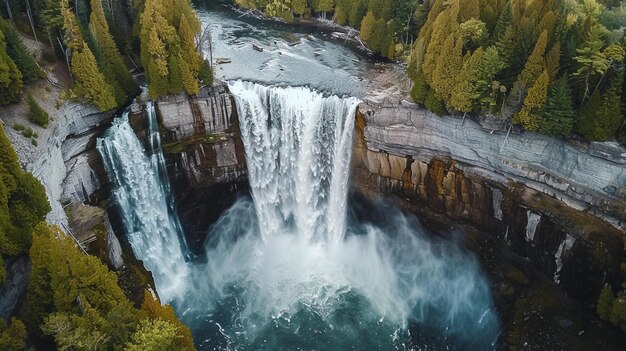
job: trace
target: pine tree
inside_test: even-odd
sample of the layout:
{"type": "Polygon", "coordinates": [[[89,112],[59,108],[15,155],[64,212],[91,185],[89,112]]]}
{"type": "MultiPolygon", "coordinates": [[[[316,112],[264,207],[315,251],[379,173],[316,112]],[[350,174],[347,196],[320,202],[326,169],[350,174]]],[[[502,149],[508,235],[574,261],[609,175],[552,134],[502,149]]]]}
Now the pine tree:
{"type": "Polygon", "coordinates": [[[596,309],[598,314],[601,319],[605,320],[609,320],[610,315],[612,310],[614,298],[613,292],[609,286],[605,286],[602,290],[598,300],[596,309]]]}
{"type": "Polygon", "coordinates": [[[360,26],[360,36],[363,41],[367,43],[369,43],[374,33],[376,23],[376,19],[373,14],[372,12],[367,12],[367,14],[363,19],[360,26]]]}
{"type": "Polygon", "coordinates": [[[5,105],[19,101],[18,100],[23,86],[22,75],[17,66],[7,53],[7,47],[4,36],[1,32],[0,34],[0,105],[5,105]]]}
{"type": "Polygon", "coordinates": [[[549,81],[549,76],[546,70],[544,71],[528,91],[522,109],[514,117],[512,121],[514,123],[522,124],[524,128],[530,131],[537,131],[540,126],[540,118],[537,114],[537,110],[544,105],[547,98],[547,92],[549,81]]]}
{"type": "Polygon", "coordinates": [[[482,48],[478,48],[464,64],[460,75],[458,84],[453,89],[450,101],[450,105],[456,110],[464,112],[470,112],[474,109],[475,103],[479,96],[476,90],[476,86],[475,81],[478,76],[478,72],[480,63],[482,61],[484,52],[482,48]]]}
{"type": "Polygon", "coordinates": [[[198,78],[202,83],[203,84],[207,86],[212,86],[213,84],[214,77],[213,75],[213,71],[208,60],[204,59],[202,62],[200,70],[198,74],[198,78]]]}
{"type": "Polygon", "coordinates": [[[49,117],[48,113],[43,110],[36,101],[30,93],[27,98],[27,103],[29,107],[28,117],[30,121],[44,128],[47,128],[49,121],[49,117]]]}
{"type": "Polygon", "coordinates": [[[449,101],[452,92],[457,83],[463,66],[462,47],[463,44],[461,38],[457,39],[455,33],[451,33],[443,44],[441,51],[441,56],[432,75],[432,81],[430,85],[434,89],[438,96],[442,98],[444,102],[449,101]]]}
{"type": "Polygon", "coordinates": [[[547,31],[543,31],[537,41],[534,48],[517,80],[516,85],[519,85],[523,87],[529,87],[542,73],[544,71],[545,61],[544,57],[546,49],[548,36],[547,35],[547,31]]]}
{"type": "Polygon", "coordinates": [[[539,112],[541,119],[539,130],[542,133],[552,135],[568,136],[571,132],[573,128],[574,118],[574,113],[571,90],[568,83],[566,74],[553,83],[550,89],[547,102],[539,112]]]}
{"type": "Polygon", "coordinates": [[[136,95],[139,91],[138,87],[132,78],[111,35],[100,0],[91,0],[91,4],[90,29],[98,45],[101,49],[103,55],[114,76],[114,78],[123,90],[126,98],[136,95]]]}
{"type": "Polygon", "coordinates": [[[414,81],[413,86],[410,93],[413,100],[420,104],[425,104],[426,97],[430,88],[426,82],[425,77],[423,71],[419,69],[414,81]]]}
{"type": "Polygon", "coordinates": [[[551,81],[554,81],[558,76],[560,65],[561,45],[557,42],[546,54],[546,61],[545,66],[548,71],[551,81]]]}
{"type": "Polygon", "coordinates": [[[618,77],[611,79],[607,89],[603,94],[598,89],[580,110],[580,118],[577,125],[577,131],[589,140],[601,141],[605,141],[615,136],[620,127],[623,116],[620,94],[622,86],[622,81],[618,77]]]}
{"type": "Polygon", "coordinates": [[[94,55],[83,38],[75,16],[68,8],[67,0],[63,0],[62,12],[64,20],[64,27],[67,33],[67,45],[72,50],[71,63],[71,70],[74,76],[75,81],[72,91],[78,98],[85,102],[93,104],[102,111],[109,110],[115,108],[117,104],[112,86],[106,82],[104,75],[101,72],[94,55]]]}
{"type": "Polygon", "coordinates": [[[500,91],[501,82],[495,81],[495,77],[503,70],[506,68],[506,64],[500,56],[498,50],[494,47],[490,46],[485,51],[478,66],[478,71],[475,78],[475,87],[478,98],[478,105],[484,110],[490,110],[496,105],[500,91]],[[494,92],[494,86],[499,88],[494,92]]]}
{"type": "Polygon", "coordinates": [[[3,20],[0,20],[0,29],[3,33],[5,37],[7,45],[7,52],[21,72],[24,83],[28,84],[42,78],[44,74],[37,64],[31,52],[27,49],[17,31],[13,25],[7,21],[3,20]]]}

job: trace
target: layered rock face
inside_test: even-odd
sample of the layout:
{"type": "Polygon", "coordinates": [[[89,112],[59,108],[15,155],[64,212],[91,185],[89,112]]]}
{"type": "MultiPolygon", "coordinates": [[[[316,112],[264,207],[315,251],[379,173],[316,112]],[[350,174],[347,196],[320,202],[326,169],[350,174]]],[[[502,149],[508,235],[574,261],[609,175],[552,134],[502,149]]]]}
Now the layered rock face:
{"type": "MultiPolygon", "coordinates": [[[[244,148],[240,135],[238,118],[234,100],[225,84],[219,83],[211,87],[204,87],[198,95],[191,97],[185,94],[167,96],[156,101],[156,110],[161,130],[162,148],[179,215],[191,248],[199,248],[205,238],[207,229],[234,200],[239,190],[247,188],[247,177],[244,148]]],[[[136,118],[145,114],[145,105],[132,106],[131,121],[139,137],[145,137],[145,118],[136,118]]]]}
{"type": "Polygon", "coordinates": [[[571,296],[591,302],[595,300],[604,281],[618,286],[623,279],[618,263],[624,259],[622,240],[626,224],[626,150],[612,144],[593,144],[587,149],[573,146],[559,140],[531,133],[508,135],[484,129],[474,121],[451,117],[438,117],[414,104],[386,99],[367,99],[361,104],[357,118],[357,138],[354,158],[354,181],[359,190],[371,193],[395,194],[402,201],[419,204],[453,219],[470,223],[505,241],[515,252],[530,259],[536,267],[563,287],[571,296]]]}

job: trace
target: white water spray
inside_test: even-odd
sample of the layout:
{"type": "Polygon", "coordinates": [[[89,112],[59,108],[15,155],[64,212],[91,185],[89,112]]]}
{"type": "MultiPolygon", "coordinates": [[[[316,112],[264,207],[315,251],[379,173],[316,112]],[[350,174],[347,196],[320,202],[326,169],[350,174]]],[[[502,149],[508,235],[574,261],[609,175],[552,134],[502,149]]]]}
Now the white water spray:
{"type": "Polygon", "coordinates": [[[114,186],[113,197],[118,206],[128,239],[135,255],[153,275],[157,290],[163,302],[169,302],[184,290],[183,286],[189,269],[184,256],[186,248],[180,224],[173,206],[163,155],[160,148],[160,139],[153,102],[149,102],[146,107],[148,118],[148,150],[145,150],[129,124],[127,111],[122,118],[116,119],[104,138],[98,138],[97,148],[101,155],[108,175],[114,186]]]}
{"type": "Polygon", "coordinates": [[[434,330],[440,335],[436,341],[411,340],[415,346],[454,345],[468,349],[488,349],[497,334],[497,318],[493,311],[489,289],[474,259],[450,242],[427,238],[416,219],[407,217],[388,204],[374,204],[371,213],[385,212],[380,222],[363,222],[347,214],[347,194],[354,114],[358,100],[327,97],[305,88],[266,87],[256,84],[238,81],[230,84],[230,89],[236,99],[248,168],[253,201],[243,198],[224,214],[210,230],[206,247],[206,265],[197,265],[190,280],[189,293],[179,307],[200,340],[200,349],[274,350],[279,349],[403,349],[413,337],[406,328],[412,323],[420,324],[422,338],[434,330]]]}

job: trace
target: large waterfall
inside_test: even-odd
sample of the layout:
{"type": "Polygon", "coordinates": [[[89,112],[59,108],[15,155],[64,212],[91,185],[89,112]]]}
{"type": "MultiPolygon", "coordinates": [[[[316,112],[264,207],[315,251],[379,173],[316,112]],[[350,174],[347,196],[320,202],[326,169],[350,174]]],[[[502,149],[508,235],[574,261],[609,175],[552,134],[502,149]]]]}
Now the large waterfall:
{"type": "Polygon", "coordinates": [[[145,148],[137,138],[128,121],[128,112],[116,120],[103,138],[98,139],[97,148],[101,155],[107,172],[113,185],[113,197],[117,204],[128,239],[137,258],[143,261],[146,268],[152,273],[158,293],[163,301],[169,302],[181,291],[188,273],[188,266],[185,260],[186,247],[180,224],[173,206],[163,155],[160,148],[160,138],[153,103],[148,101],[146,108],[148,119],[148,133],[147,144],[145,148]]]}
{"type": "Polygon", "coordinates": [[[236,100],[249,172],[251,197],[241,197],[209,230],[203,259],[186,264],[180,226],[167,194],[168,188],[154,115],[150,114],[151,135],[146,154],[125,118],[119,119],[98,145],[115,186],[114,192],[133,250],[154,274],[159,294],[172,303],[180,317],[191,327],[199,350],[327,350],[492,349],[499,327],[488,286],[475,259],[464,251],[458,243],[428,235],[415,217],[406,215],[391,204],[366,200],[349,200],[348,185],[354,116],[358,99],[324,95],[306,88],[272,87],[238,81],[228,85],[236,100]]]}
{"type": "Polygon", "coordinates": [[[229,86],[236,98],[243,140],[246,150],[250,184],[263,238],[268,241],[269,237],[290,231],[308,241],[318,241],[333,245],[343,239],[345,227],[346,199],[354,117],[358,100],[354,98],[343,99],[336,96],[326,97],[305,88],[273,88],[251,83],[237,81],[229,86]]]}

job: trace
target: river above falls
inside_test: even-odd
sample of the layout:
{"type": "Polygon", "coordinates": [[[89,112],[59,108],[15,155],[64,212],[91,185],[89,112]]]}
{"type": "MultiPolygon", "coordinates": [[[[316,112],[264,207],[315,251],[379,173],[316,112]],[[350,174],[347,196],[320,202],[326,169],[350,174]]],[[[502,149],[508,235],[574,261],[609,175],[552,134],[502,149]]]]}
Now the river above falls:
{"type": "MultiPolygon", "coordinates": [[[[404,69],[397,64],[380,62],[363,51],[352,48],[344,41],[333,38],[329,29],[322,30],[312,26],[294,25],[268,20],[264,20],[242,15],[221,3],[211,2],[197,5],[198,14],[203,27],[209,26],[212,39],[212,51],[216,77],[223,80],[242,80],[261,83],[267,85],[294,86],[305,86],[324,93],[362,98],[375,86],[385,85],[380,76],[386,75],[386,80],[396,83],[402,78],[404,69]]],[[[205,55],[209,57],[209,52],[205,49],[205,55]]]]}

